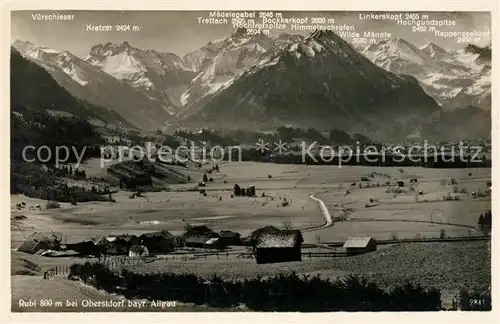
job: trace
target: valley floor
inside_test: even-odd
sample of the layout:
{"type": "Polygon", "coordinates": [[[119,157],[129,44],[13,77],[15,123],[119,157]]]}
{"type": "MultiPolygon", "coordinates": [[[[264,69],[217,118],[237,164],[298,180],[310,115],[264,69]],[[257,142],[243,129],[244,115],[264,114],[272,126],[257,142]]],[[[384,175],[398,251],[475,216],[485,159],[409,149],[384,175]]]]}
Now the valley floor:
{"type": "MultiPolygon", "coordinates": [[[[312,228],[326,224],[317,200],[310,199],[312,194],[323,201],[334,220],[332,226],[302,232],[306,243],[313,244],[340,241],[352,236],[371,236],[376,239],[440,237],[443,233],[447,237],[483,235],[477,230],[477,220],[480,214],[491,209],[490,197],[476,197],[471,193],[487,190],[486,182],[491,179],[491,169],[460,169],[386,168],[353,166],[349,167],[282,165],[245,162],[220,164],[220,173],[214,174],[214,182],[207,184],[205,197],[197,191],[184,191],[193,185],[171,185],[168,192],[145,193],[143,198],[130,199],[130,192],[121,191],[113,196],[117,203],[103,202],[80,203],[76,206],[62,203],[59,209],[43,209],[46,202],[17,195],[11,197],[11,248],[15,249],[32,232],[51,231],[63,232],[65,244],[82,241],[99,235],[122,234],[141,234],[149,231],[164,229],[174,234],[181,234],[187,225],[205,225],[217,231],[230,229],[244,236],[264,225],[287,226],[298,229],[312,228]],[[235,183],[242,187],[256,186],[257,197],[230,197],[235,183]],[[387,182],[405,181],[405,189],[397,193],[391,192],[385,187],[376,187],[376,183],[383,184],[387,182]],[[22,201],[31,206],[38,204],[43,208],[16,210],[15,205],[22,201]],[[444,202],[442,196],[456,192],[460,200],[444,202]],[[412,183],[410,190],[409,179],[417,179],[418,183],[412,183]],[[450,179],[455,179],[455,186],[449,184],[450,179]],[[370,181],[361,181],[361,177],[368,177],[370,181]],[[364,188],[368,182],[372,187],[364,188]]],[[[446,243],[409,243],[378,247],[378,251],[359,256],[309,260],[305,258],[300,262],[265,265],[257,265],[254,259],[202,260],[175,261],[161,260],[134,267],[134,271],[146,272],[171,271],[209,276],[215,273],[227,279],[234,279],[258,275],[266,276],[289,271],[328,277],[340,277],[350,274],[361,274],[386,287],[409,280],[442,289],[445,295],[454,296],[460,288],[485,289],[491,282],[490,245],[488,241],[446,243]]],[[[12,250],[12,293],[15,298],[29,298],[28,288],[46,270],[57,264],[71,264],[85,259],[37,257],[12,250]],[[33,262],[36,266],[28,265],[25,260],[33,262]]],[[[75,291],[74,283],[64,283],[63,286],[75,291]]]]}

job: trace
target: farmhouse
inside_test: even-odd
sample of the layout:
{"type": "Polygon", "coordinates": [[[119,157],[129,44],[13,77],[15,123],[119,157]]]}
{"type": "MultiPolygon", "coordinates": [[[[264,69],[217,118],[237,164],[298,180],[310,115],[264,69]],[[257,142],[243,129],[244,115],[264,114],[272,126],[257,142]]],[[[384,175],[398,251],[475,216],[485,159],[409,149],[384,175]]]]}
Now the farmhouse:
{"type": "Polygon", "coordinates": [[[194,236],[194,235],[185,238],[184,244],[186,247],[199,248],[204,248],[205,246],[205,242],[209,239],[206,237],[201,235],[199,236],[194,236]]]}
{"type": "Polygon", "coordinates": [[[204,236],[210,238],[218,238],[219,236],[220,235],[206,226],[204,225],[200,225],[202,226],[194,226],[187,230],[184,236],[186,239],[191,236],[204,236]]]}
{"type": "Polygon", "coordinates": [[[276,231],[272,231],[263,233],[256,237],[253,244],[255,257],[258,264],[269,263],[282,262],[301,261],[301,245],[303,242],[303,238],[300,230],[280,230],[276,231]]]}
{"type": "Polygon", "coordinates": [[[18,248],[18,250],[27,253],[34,254],[40,251],[44,250],[60,250],[61,241],[63,236],[62,233],[56,232],[35,232],[27,238],[25,240],[18,248]]]}
{"type": "Polygon", "coordinates": [[[229,245],[235,245],[240,246],[238,245],[243,245],[243,243],[241,239],[241,235],[239,233],[233,232],[229,230],[224,230],[220,232],[220,236],[219,241],[224,243],[226,246],[229,245]]]}
{"type": "Polygon", "coordinates": [[[358,254],[370,252],[372,251],[376,251],[376,242],[373,238],[369,237],[349,237],[345,243],[344,242],[343,248],[345,248],[348,255],[358,254]]]}
{"type": "Polygon", "coordinates": [[[224,242],[219,239],[221,238],[209,238],[205,243],[205,248],[210,249],[223,249],[227,246],[224,242]]]}
{"type": "Polygon", "coordinates": [[[148,250],[146,246],[140,245],[135,244],[137,245],[132,245],[130,249],[129,250],[129,257],[144,257],[149,255],[149,251],[148,250]]]}
{"type": "Polygon", "coordinates": [[[171,252],[175,250],[176,242],[175,236],[169,232],[165,230],[162,231],[147,233],[141,235],[138,239],[140,244],[146,246],[150,253],[162,253],[171,252]]]}
{"type": "Polygon", "coordinates": [[[185,246],[188,247],[196,248],[217,249],[222,249],[226,247],[227,245],[222,241],[218,238],[212,238],[205,236],[202,235],[198,236],[190,236],[185,239],[185,246]]]}
{"type": "Polygon", "coordinates": [[[115,255],[124,255],[128,253],[128,243],[125,241],[121,239],[117,239],[107,243],[103,248],[103,252],[106,254],[115,255]]]}
{"type": "Polygon", "coordinates": [[[36,254],[50,249],[49,245],[46,243],[42,241],[34,240],[26,240],[19,246],[17,250],[25,253],[36,254]]]}

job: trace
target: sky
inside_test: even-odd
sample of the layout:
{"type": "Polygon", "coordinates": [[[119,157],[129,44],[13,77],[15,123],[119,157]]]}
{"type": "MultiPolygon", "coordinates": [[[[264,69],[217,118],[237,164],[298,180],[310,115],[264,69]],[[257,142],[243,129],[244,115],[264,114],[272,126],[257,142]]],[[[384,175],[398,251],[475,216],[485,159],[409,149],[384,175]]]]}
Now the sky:
{"type": "MultiPolygon", "coordinates": [[[[199,24],[197,17],[208,18],[208,12],[184,11],[100,11],[13,11],[11,17],[11,41],[18,39],[59,50],[67,50],[80,57],[85,57],[92,46],[107,42],[118,43],[129,42],[132,46],[144,49],[152,49],[162,52],[170,52],[181,56],[204,45],[209,41],[227,37],[234,31],[232,25],[199,24]],[[140,26],[140,31],[85,32],[86,24],[121,25],[140,26]],[[60,21],[42,21],[31,18],[34,13],[51,13],[74,14],[74,20],[60,21]]],[[[390,32],[392,37],[401,37],[418,46],[431,42],[451,51],[464,47],[467,43],[458,43],[456,38],[445,38],[436,36],[431,32],[422,33],[413,31],[412,27],[397,25],[393,20],[360,20],[358,15],[362,12],[345,12],[339,11],[321,12],[307,11],[298,12],[282,11],[283,17],[322,17],[335,19],[335,25],[347,24],[355,26],[356,31],[390,32]]],[[[429,19],[448,19],[456,22],[456,26],[439,28],[444,31],[490,31],[491,25],[490,13],[484,12],[419,12],[429,15],[429,19]]],[[[483,46],[490,43],[490,37],[480,38],[478,45],[483,46]]],[[[284,29],[278,31],[300,34],[306,34],[307,32],[291,31],[289,25],[284,29]]]]}

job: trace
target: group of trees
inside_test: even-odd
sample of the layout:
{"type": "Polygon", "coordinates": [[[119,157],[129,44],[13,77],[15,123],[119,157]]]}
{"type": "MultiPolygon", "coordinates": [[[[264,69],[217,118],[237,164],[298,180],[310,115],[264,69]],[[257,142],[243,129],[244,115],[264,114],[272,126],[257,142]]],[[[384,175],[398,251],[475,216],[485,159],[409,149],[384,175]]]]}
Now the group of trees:
{"type": "Polygon", "coordinates": [[[233,189],[233,193],[235,197],[242,196],[255,197],[256,195],[255,186],[250,186],[249,188],[245,189],[246,188],[242,188],[237,184],[235,184],[233,189]]]}
{"type": "Polygon", "coordinates": [[[92,264],[88,262],[84,264],[75,264],[70,267],[70,277],[81,280],[107,292],[119,294],[131,299],[166,300],[178,300],[199,305],[206,304],[210,306],[228,308],[243,304],[251,310],[262,311],[313,311],[317,312],[328,311],[436,311],[442,308],[440,291],[433,288],[426,289],[420,286],[409,283],[386,290],[363,278],[352,276],[345,279],[323,279],[318,275],[314,277],[300,276],[295,273],[278,275],[261,278],[227,281],[215,275],[208,281],[193,274],[160,273],[152,274],[143,274],[122,270],[121,274],[98,263],[92,264]],[[309,296],[303,299],[299,296],[309,296]]]}
{"type": "Polygon", "coordinates": [[[326,135],[314,128],[298,128],[282,126],[271,132],[266,134],[253,131],[245,131],[241,130],[233,131],[213,131],[204,129],[200,132],[192,132],[185,130],[178,130],[174,133],[174,137],[166,140],[170,147],[175,148],[180,146],[179,138],[198,143],[203,142],[208,142],[214,145],[220,145],[224,146],[237,145],[241,143],[254,143],[261,139],[266,142],[274,142],[281,140],[290,144],[295,141],[300,140],[306,140],[312,142],[316,141],[321,144],[353,144],[357,141],[364,143],[370,143],[371,141],[361,134],[349,134],[344,131],[336,129],[331,129],[326,135]]]}
{"type": "MultiPolygon", "coordinates": [[[[486,158],[481,161],[467,161],[465,156],[463,161],[457,158],[450,162],[440,160],[434,161],[434,158],[429,158],[414,156],[405,156],[404,158],[399,155],[391,155],[387,153],[383,155],[362,154],[358,156],[354,154],[348,158],[347,156],[340,158],[337,154],[332,157],[328,156],[321,156],[319,152],[315,152],[314,149],[310,150],[311,154],[300,154],[302,148],[298,147],[298,150],[292,150],[293,146],[287,145],[287,154],[275,154],[271,151],[262,151],[256,148],[245,149],[241,149],[241,161],[268,162],[283,164],[329,165],[355,165],[370,166],[393,167],[402,167],[413,166],[431,168],[474,168],[491,167],[491,160],[486,158]]],[[[362,145],[359,151],[363,152],[362,145]]],[[[320,145],[315,147],[319,149],[320,145]]]]}
{"type": "Polygon", "coordinates": [[[478,219],[478,224],[480,228],[481,231],[486,232],[490,231],[492,227],[492,216],[491,211],[487,211],[487,212],[481,214],[478,219]]]}
{"type": "Polygon", "coordinates": [[[11,191],[15,194],[19,193],[24,194],[29,197],[41,199],[56,202],[65,202],[75,204],[78,202],[99,201],[105,201],[114,202],[110,191],[97,190],[94,188],[90,190],[82,186],[69,186],[64,183],[54,182],[52,179],[42,182],[51,185],[41,185],[42,181],[38,186],[27,185],[23,182],[17,182],[13,184],[11,191]]]}

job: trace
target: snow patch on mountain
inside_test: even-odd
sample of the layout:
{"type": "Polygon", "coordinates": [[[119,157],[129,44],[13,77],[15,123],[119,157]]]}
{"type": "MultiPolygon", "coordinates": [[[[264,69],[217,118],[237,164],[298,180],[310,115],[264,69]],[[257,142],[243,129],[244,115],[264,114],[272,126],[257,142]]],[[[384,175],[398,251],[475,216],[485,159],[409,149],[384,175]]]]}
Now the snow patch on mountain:
{"type": "Polygon", "coordinates": [[[118,79],[126,79],[133,78],[137,74],[142,72],[146,72],[145,67],[136,59],[132,56],[125,52],[123,52],[113,56],[108,56],[101,64],[102,69],[107,73],[113,76],[118,79]]]}
{"type": "MultiPolygon", "coordinates": [[[[259,61],[263,64],[274,64],[268,61],[272,54],[268,55],[270,50],[275,44],[275,40],[265,35],[257,35],[251,36],[246,34],[245,32],[239,31],[227,38],[211,42],[199,49],[184,56],[184,60],[187,66],[199,69],[198,75],[192,80],[188,89],[181,94],[180,100],[183,106],[188,106],[199,100],[203,100],[207,97],[211,96],[220,91],[227,88],[256,62],[259,61]]],[[[286,37],[283,36],[280,40],[280,44],[284,44],[286,37]]]]}

